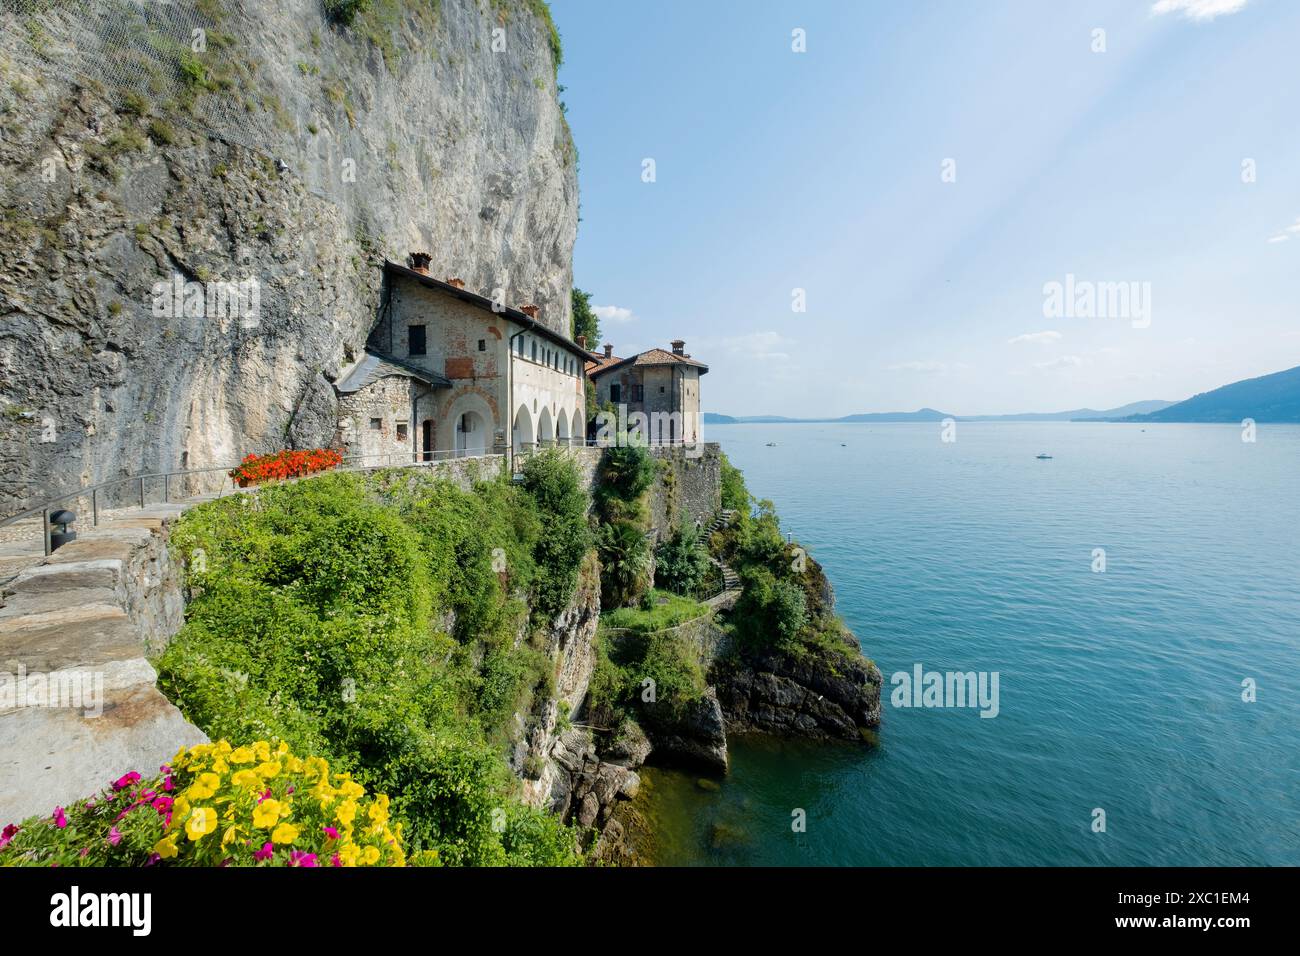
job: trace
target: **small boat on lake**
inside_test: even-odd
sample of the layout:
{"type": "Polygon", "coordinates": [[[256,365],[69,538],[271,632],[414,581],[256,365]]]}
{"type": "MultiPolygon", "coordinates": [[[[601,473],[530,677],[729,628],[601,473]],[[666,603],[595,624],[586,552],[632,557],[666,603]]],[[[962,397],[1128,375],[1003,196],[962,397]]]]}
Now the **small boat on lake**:
{"type": "Polygon", "coordinates": [[[1039,460],[1051,460],[1053,456],[1045,453],[1041,453],[1035,457],[1039,460]]]}

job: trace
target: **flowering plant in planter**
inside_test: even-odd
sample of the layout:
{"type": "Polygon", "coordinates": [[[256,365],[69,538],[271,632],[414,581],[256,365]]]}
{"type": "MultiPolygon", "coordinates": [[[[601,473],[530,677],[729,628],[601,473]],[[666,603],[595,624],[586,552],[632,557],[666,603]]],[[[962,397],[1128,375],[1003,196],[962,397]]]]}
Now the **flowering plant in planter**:
{"type": "Polygon", "coordinates": [[[240,465],[227,473],[240,488],[267,481],[301,477],[337,467],[343,461],[341,452],[331,449],[312,449],[308,450],[284,450],[273,454],[261,455],[250,454],[243,459],[240,465]]]}
{"type": "Polygon", "coordinates": [[[0,830],[0,866],[142,866],[165,865],[212,866],[405,866],[400,824],[390,825],[388,796],[371,796],[346,773],[331,773],[328,763],[321,757],[297,758],[283,741],[276,746],[264,740],[235,749],[225,740],[181,750],[157,777],[145,780],[136,772],[127,773],[99,795],[0,830]]]}

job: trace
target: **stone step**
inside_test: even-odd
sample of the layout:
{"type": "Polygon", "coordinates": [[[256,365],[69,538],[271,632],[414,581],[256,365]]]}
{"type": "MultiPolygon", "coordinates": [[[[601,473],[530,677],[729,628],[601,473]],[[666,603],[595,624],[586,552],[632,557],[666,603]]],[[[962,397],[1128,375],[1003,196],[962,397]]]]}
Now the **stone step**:
{"type": "Polygon", "coordinates": [[[0,620],[0,667],[7,671],[21,664],[30,672],[47,672],[76,667],[93,668],[142,656],[144,651],[139,631],[121,606],[91,605],[0,620]]]}
{"type": "Polygon", "coordinates": [[[179,711],[148,680],[105,690],[100,716],[88,715],[84,707],[26,707],[0,712],[0,822],[17,822],[33,815],[48,816],[56,806],[65,806],[102,789],[126,772],[135,771],[146,777],[157,773],[160,766],[173,758],[179,748],[206,742],[206,736],[185,721],[179,711]]]}

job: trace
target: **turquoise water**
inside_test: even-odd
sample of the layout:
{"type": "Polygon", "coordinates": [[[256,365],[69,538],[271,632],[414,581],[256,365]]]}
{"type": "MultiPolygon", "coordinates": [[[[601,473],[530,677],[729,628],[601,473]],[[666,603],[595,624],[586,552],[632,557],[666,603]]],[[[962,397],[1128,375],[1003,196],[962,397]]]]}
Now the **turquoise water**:
{"type": "Polygon", "coordinates": [[[716,793],[682,773],[650,771],[654,818],[674,822],[662,832],[659,864],[1164,865],[1300,864],[1300,426],[1262,426],[1253,445],[1232,425],[960,424],[956,443],[941,443],[938,425],[712,425],[709,434],[744,471],[752,493],[775,501],[784,525],[824,565],[837,591],[839,611],[886,676],[913,669],[999,671],[1000,713],[983,720],[974,709],[902,709],[885,704],[878,750],[757,739],[732,741],[733,771],[716,793]],[[1257,681],[1257,701],[1241,701],[1244,678],[1257,681]],[[1093,573],[1093,548],[1106,549],[1106,572],[1093,573]],[[792,832],[793,810],[806,810],[807,832],[792,832]],[[1094,807],[1105,810],[1106,833],[1092,832],[1094,807]]]}

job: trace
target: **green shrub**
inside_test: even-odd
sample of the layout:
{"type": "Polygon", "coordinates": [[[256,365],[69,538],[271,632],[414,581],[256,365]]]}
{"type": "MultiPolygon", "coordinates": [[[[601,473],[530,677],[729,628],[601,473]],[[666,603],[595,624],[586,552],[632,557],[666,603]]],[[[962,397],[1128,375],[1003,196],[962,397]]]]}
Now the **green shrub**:
{"type": "Polygon", "coordinates": [[[657,467],[653,457],[644,445],[631,443],[622,443],[607,449],[601,459],[599,474],[599,488],[604,498],[613,497],[625,502],[634,501],[650,488],[657,474],[657,467]]]}
{"type": "Polygon", "coordinates": [[[683,524],[659,545],[656,554],[655,583],[681,595],[696,595],[706,577],[710,566],[697,529],[693,525],[683,524]]]}
{"type": "Polygon", "coordinates": [[[345,26],[350,26],[358,16],[364,13],[370,8],[372,0],[324,0],[325,11],[328,18],[333,21],[345,26]]]}
{"type": "Polygon", "coordinates": [[[751,499],[744,480],[743,473],[731,463],[724,453],[721,457],[721,504],[722,508],[747,514],[751,506],[751,499]]]}
{"type": "Polygon", "coordinates": [[[542,538],[543,510],[533,495],[502,480],[481,484],[468,494],[443,481],[399,471],[369,475],[331,474],[212,502],[190,510],[173,530],[172,545],[188,558],[188,582],[193,592],[185,624],[157,661],[160,688],[208,735],[242,741],[280,737],[297,750],[321,754],[370,789],[390,794],[418,863],[436,849],[441,863],[482,865],[575,861],[572,833],[546,812],[522,807],[510,797],[515,783],[498,744],[514,711],[546,677],[542,654],[512,641],[539,570],[534,554],[542,538]],[[453,624],[453,636],[438,631],[441,621],[453,624]],[[501,830],[501,814],[514,823],[501,830]]]}
{"type": "Polygon", "coordinates": [[[533,604],[535,615],[548,620],[563,610],[574,592],[583,558],[591,546],[591,537],[586,518],[588,501],[575,463],[558,449],[529,457],[524,466],[524,488],[536,503],[542,530],[535,548],[538,575],[533,604]]]}

